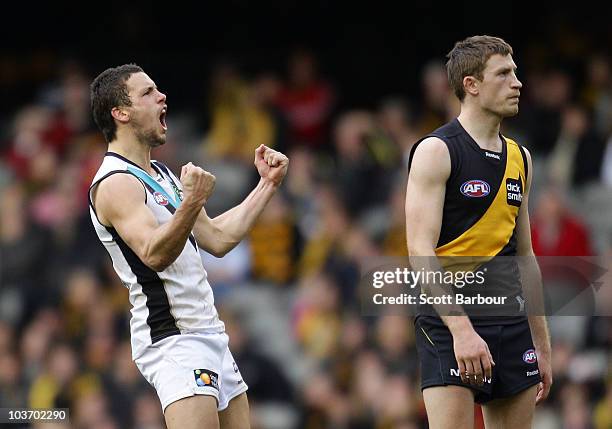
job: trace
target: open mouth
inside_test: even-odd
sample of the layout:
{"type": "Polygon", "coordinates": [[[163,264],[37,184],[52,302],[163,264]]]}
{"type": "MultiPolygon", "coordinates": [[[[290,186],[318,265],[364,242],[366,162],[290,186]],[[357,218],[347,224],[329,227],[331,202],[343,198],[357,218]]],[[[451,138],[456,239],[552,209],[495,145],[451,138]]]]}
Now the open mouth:
{"type": "Polygon", "coordinates": [[[166,119],[167,109],[168,108],[164,107],[161,112],[159,118],[160,123],[165,132],[167,129],[166,119]]]}

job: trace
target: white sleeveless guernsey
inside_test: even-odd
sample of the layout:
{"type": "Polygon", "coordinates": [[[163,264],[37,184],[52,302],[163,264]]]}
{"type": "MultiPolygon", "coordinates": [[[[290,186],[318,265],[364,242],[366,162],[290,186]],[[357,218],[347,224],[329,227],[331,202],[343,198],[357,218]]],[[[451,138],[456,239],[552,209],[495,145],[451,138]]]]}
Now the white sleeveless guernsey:
{"type": "Polygon", "coordinates": [[[132,307],[130,325],[132,353],[133,360],[141,355],[146,347],[164,338],[174,335],[190,333],[213,333],[224,332],[224,324],[219,319],[214,303],[213,292],[207,280],[207,274],[203,266],[195,238],[191,233],[183,250],[177,259],[163,271],[156,272],[146,266],[121,238],[115,229],[104,225],[98,219],[91,197],[92,190],[104,179],[114,174],[131,174],[138,178],[145,189],[145,203],[160,224],[168,222],[180,203],[181,183],[169,170],[166,166],[156,161],[150,162],[159,175],[156,180],[130,160],[111,152],[107,152],[89,190],[89,202],[91,219],[98,237],[110,255],[114,268],[122,282],[129,289],[129,299],[132,307]]]}

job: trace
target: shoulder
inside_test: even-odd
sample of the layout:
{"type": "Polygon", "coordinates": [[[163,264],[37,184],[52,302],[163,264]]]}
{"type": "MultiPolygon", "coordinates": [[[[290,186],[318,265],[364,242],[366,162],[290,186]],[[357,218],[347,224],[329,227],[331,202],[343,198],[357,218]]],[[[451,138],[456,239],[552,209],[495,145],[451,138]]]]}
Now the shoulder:
{"type": "Polygon", "coordinates": [[[530,165],[532,161],[532,158],[530,152],[525,146],[519,145],[518,145],[520,149],[524,152],[527,160],[530,165]]]}
{"type": "Polygon", "coordinates": [[[443,167],[447,164],[450,169],[450,153],[447,144],[440,137],[430,136],[418,143],[414,149],[411,167],[423,166],[430,168],[438,166],[443,167]]]}
{"type": "Polygon", "coordinates": [[[515,147],[519,150],[524,153],[527,159],[529,160],[531,159],[531,155],[528,149],[523,145],[508,137],[504,136],[503,137],[509,146],[515,147]]]}
{"type": "Polygon", "coordinates": [[[132,212],[137,208],[138,204],[146,203],[146,192],[144,186],[140,180],[130,173],[122,171],[118,171],[109,175],[100,181],[92,188],[91,201],[92,206],[99,220],[103,225],[112,226],[113,222],[109,219],[115,218],[120,213],[124,214],[132,212]]]}
{"type": "Polygon", "coordinates": [[[446,143],[438,137],[430,136],[419,142],[417,147],[414,149],[410,172],[411,175],[418,175],[432,179],[442,179],[446,180],[449,177],[451,169],[451,162],[449,150],[446,143]]]}
{"type": "Polygon", "coordinates": [[[142,198],[144,190],[144,186],[140,180],[132,174],[128,172],[119,171],[114,174],[108,176],[97,184],[96,195],[97,202],[112,202],[113,204],[122,203],[127,200],[131,200],[134,198],[142,198]]]}
{"type": "Polygon", "coordinates": [[[525,146],[518,143],[514,140],[505,136],[503,136],[503,137],[507,143],[508,147],[514,148],[519,152],[520,152],[529,170],[531,170],[532,157],[531,156],[530,152],[525,146]]]}
{"type": "Polygon", "coordinates": [[[449,152],[447,145],[440,137],[430,136],[425,138],[419,143],[415,149],[415,157],[418,152],[423,156],[437,156],[446,154],[447,156],[449,152]]]}

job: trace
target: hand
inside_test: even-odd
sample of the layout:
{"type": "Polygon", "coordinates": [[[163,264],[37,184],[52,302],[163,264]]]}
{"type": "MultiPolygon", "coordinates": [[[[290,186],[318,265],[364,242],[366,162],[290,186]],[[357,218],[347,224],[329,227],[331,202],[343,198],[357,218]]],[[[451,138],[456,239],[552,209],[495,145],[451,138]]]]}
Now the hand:
{"type": "Polygon", "coordinates": [[[476,332],[473,328],[468,331],[465,330],[458,334],[453,334],[453,343],[454,351],[462,381],[468,384],[482,386],[486,380],[492,380],[492,368],[495,364],[492,357],[487,344],[476,332]]]}
{"type": "Polygon", "coordinates": [[[281,183],[287,172],[289,160],[285,155],[280,152],[271,149],[264,145],[260,145],[255,151],[255,158],[254,163],[262,179],[268,180],[277,186],[281,183]]]}
{"type": "Polygon", "coordinates": [[[192,200],[196,203],[202,205],[205,203],[213,192],[216,180],[215,176],[190,162],[182,167],[180,180],[183,186],[183,191],[185,200],[192,200]]]}
{"type": "Polygon", "coordinates": [[[542,379],[538,386],[536,400],[536,405],[543,401],[548,397],[552,383],[552,369],[551,364],[550,353],[542,353],[536,349],[536,353],[537,357],[539,372],[542,379]]]}

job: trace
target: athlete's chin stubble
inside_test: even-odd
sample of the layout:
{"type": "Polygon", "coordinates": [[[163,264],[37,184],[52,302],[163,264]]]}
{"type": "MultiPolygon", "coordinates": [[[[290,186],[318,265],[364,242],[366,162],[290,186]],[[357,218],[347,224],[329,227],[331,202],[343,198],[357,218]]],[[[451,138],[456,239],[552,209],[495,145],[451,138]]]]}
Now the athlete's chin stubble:
{"type": "Polygon", "coordinates": [[[151,130],[147,132],[138,132],[137,134],[138,140],[149,147],[154,148],[162,145],[166,143],[166,139],[165,135],[161,137],[155,130],[151,130]]]}
{"type": "Polygon", "coordinates": [[[164,138],[158,138],[160,137],[156,138],[152,138],[147,141],[147,143],[150,147],[154,148],[165,144],[166,142],[165,136],[164,138]]]}

